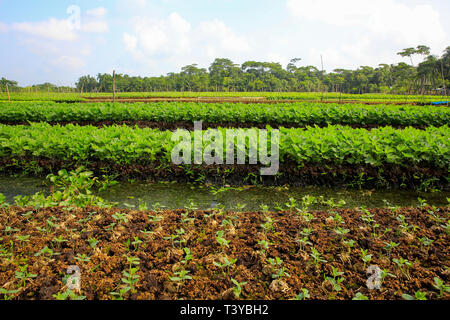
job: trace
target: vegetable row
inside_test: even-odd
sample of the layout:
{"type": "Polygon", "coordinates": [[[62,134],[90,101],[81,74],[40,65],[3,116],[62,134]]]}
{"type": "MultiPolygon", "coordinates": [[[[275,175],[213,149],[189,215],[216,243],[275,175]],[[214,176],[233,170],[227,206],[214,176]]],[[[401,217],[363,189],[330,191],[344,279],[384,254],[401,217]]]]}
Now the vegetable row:
{"type": "Polygon", "coordinates": [[[128,104],[96,103],[88,104],[81,103],[69,104],[61,104],[49,102],[13,102],[9,103],[0,103],[0,122],[7,123],[40,122],[70,122],[135,121],[168,122],[187,121],[191,122],[199,120],[212,123],[249,123],[294,124],[299,126],[336,124],[349,125],[433,126],[439,126],[450,124],[450,109],[445,107],[380,105],[300,103],[275,105],[269,104],[238,104],[228,103],[206,104],[199,103],[163,102],[147,104],[142,103],[128,104]]]}
{"type": "MultiPolygon", "coordinates": [[[[304,129],[280,129],[279,150],[281,165],[286,162],[293,163],[301,167],[308,164],[341,165],[366,165],[377,167],[388,165],[410,166],[418,165],[448,170],[450,162],[450,131],[448,126],[438,127],[429,127],[425,130],[410,128],[398,130],[388,126],[372,130],[356,129],[340,126],[330,126],[325,128],[311,127],[304,129]]],[[[98,161],[122,165],[171,164],[171,153],[179,141],[172,141],[172,132],[155,130],[146,128],[142,129],[123,126],[115,126],[100,128],[89,126],[59,125],[53,126],[43,123],[26,126],[14,126],[0,125],[0,159],[17,159],[21,158],[63,160],[74,162],[80,165],[98,161]]],[[[224,137],[224,159],[227,151],[227,143],[224,137]]],[[[204,147],[212,144],[204,138],[203,143],[204,147]]],[[[240,134],[246,134],[248,129],[239,129],[240,134]]],[[[224,129],[218,129],[226,137],[224,129]]],[[[190,136],[194,137],[193,131],[190,136]]]]}

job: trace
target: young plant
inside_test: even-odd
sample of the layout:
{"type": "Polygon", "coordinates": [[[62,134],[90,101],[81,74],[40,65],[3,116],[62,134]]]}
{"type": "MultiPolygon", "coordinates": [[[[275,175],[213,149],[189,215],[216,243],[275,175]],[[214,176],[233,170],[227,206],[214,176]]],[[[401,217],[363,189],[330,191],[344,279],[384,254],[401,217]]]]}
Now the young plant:
{"type": "Polygon", "coordinates": [[[334,292],[335,291],[341,291],[341,287],[340,285],[345,279],[344,277],[340,277],[345,273],[343,272],[339,272],[336,268],[332,267],[332,276],[330,277],[325,277],[325,281],[327,281],[332,284],[334,292]]]}
{"type": "Polygon", "coordinates": [[[405,275],[409,280],[410,278],[409,273],[409,269],[412,265],[413,264],[406,259],[401,258],[399,259],[393,259],[393,261],[399,268],[402,274],[405,275]]]}
{"type": "Polygon", "coordinates": [[[427,300],[425,292],[417,291],[416,291],[414,296],[408,295],[410,294],[402,294],[402,298],[405,300],[427,300]]]}
{"type": "Polygon", "coordinates": [[[223,263],[213,262],[213,264],[221,269],[224,275],[225,276],[226,276],[225,271],[226,270],[228,274],[232,266],[236,264],[237,260],[238,259],[228,259],[228,257],[224,256],[223,258],[222,256],[223,263]]]}
{"type": "Polygon", "coordinates": [[[20,271],[16,271],[15,274],[16,279],[20,280],[21,282],[21,286],[24,287],[25,287],[27,281],[37,277],[37,274],[29,273],[28,270],[28,265],[23,265],[25,266],[19,266],[20,271]]]}
{"type": "Polygon", "coordinates": [[[313,247],[312,246],[311,251],[312,251],[311,256],[313,258],[315,266],[318,267],[320,266],[320,263],[325,263],[328,261],[321,257],[321,253],[313,247]]]}
{"type": "Polygon", "coordinates": [[[360,255],[363,262],[363,268],[365,271],[367,263],[371,261],[372,257],[372,255],[370,254],[368,254],[368,249],[364,250],[365,249],[361,249],[361,251],[360,255]]]}
{"type": "Polygon", "coordinates": [[[302,288],[300,293],[294,298],[297,300],[305,300],[310,298],[310,295],[308,289],[302,288]]]}
{"type": "Polygon", "coordinates": [[[286,276],[286,277],[290,277],[290,275],[286,272],[286,268],[282,267],[283,261],[283,260],[278,257],[274,258],[276,259],[270,258],[267,261],[271,264],[274,269],[275,273],[272,274],[272,279],[276,279],[274,280],[280,279],[286,276]]]}
{"type": "Polygon", "coordinates": [[[434,277],[434,282],[433,287],[439,291],[439,298],[442,298],[444,295],[444,293],[449,293],[450,291],[450,286],[445,285],[443,281],[439,278],[438,277],[434,277]]]}
{"type": "Polygon", "coordinates": [[[57,300],[59,300],[64,301],[69,299],[73,301],[78,301],[87,299],[86,298],[86,296],[78,295],[76,293],[69,289],[68,288],[65,292],[54,294],[53,297],[57,300]]]}
{"type": "Polygon", "coordinates": [[[173,274],[176,276],[172,277],[169,277],[170,281],[175,282],[179,282],[183,284],[188,280],[192,280],[192,277],[188,275],[191,272],[184,270],[180,270],[182,271],[176,272],[173,274]]]}
{"type": "Polygon", "coordinates": [[[239,283],[237,280],[233,279],[231,279],[233,284],[235,285],[234,289],[233,291],[236,299],[239,299],[242,293],[242,287],[248,283],[246,282],[239,283]]]}
{"type": "Polygon", "coordinates": [[[216,240],[220,246],[222,250],[223,254],[225,252],[225,248],[228,247],[229,247],[230,240],[225,239],[225,232],[222,230],[220,230],[216,232],[216,240]]]}

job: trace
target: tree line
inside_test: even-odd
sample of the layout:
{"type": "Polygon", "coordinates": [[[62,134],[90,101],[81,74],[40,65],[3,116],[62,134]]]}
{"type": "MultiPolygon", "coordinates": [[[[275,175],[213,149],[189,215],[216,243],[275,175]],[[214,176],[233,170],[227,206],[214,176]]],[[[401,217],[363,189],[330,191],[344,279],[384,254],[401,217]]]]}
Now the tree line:
{"type": "MultiPolygon", "coordinates": [[[[337,92],[358,94],[367,93],[424,94],[441,94],[450,87],[450,45],[441,56],[431,55],[429,47],[422,45],[415,48],[406,48],[397,54],[410,59],[409,63],[387,64],[381,64],[375,68],[368,66],[362,66],[355,70],[341,69],[336,69],[328,73],[313,66],[301,66],[301,58],[292,59],[285,69],[280,63],[248,61],[241,65],[233,63],[230,59],[218,58],[207,68],[201,68],[194,64],[183,67],[179,73],[169,73],[165,76],[153,77],[135,77],[124,74],[116,74],[115,80],[116,92],[136,92],[189,91],[204,92],[208,91],[251,92],[259,91],[276,92],[337,92]],[[421,57],[422,62],[416,65],[414,61],[417,57],[421,57]]],[[[113,92],[113,76],[109,74],[99,74],[95,77],[89,75],[80,77],[76,85],[76,91],[81,92],[113,92]]],[[[62,88],[47,83],[31,87],[35,89],[54,91],[62,88]]],[[[4,89],[6,79],[0,80],[0,88],[4,89]]]]}

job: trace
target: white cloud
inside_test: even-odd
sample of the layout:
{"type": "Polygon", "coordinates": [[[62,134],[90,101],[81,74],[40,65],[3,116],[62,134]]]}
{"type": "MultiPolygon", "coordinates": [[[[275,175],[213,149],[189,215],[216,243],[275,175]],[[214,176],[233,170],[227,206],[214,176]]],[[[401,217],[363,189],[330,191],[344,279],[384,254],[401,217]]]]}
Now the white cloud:
{"type": "Polygon", "coordinates": [[[436,46],[442,46],[446,38],[446,34],[440,20],[439,12],[429,5],[406,5],[395,0],[343,0],[339,1],[331,0],[287,0],[287,6],[289,11],[295,16],[301,18],[339,27],[352,27],[356,30],[369,32],[374,36],[389,38],[398,43],[402,43],[410,45],[415,45],[426,43],[436,46]]]}
{"type": "Polygon", "coordinates": [[[204,21],[199,23],[198,26],[193,26],[179,14],[174,12],[165,19],[151,19],[140,17],[134,17],[132,20],[134,31],[130,33],[124,31],[122,39],[125,49],[133,54],[134,58],[142,61],[150,65],[162,60],[171,61],[179,66],[185,63],[191,63],[201,60],[205,61],[220,56],[228,56],[245,52],[250,50],[250,46],[245,38],[238,35],[222,21],[218,20],[204,21]]]}
{"type": "Polygon", "coordinates": [[[223,52],[244,52],[249,51],[250,47],[247,41],[244,37],[239,36],[230,28],[225,25],[225,23],[219,20],[214,20],[210,21],[206,21],[201,23],[199,27],[199,38],[200,42],[206,43],[208,47],[211,51],[215,53],[216,51],[223,52]]]}
{"type": "Polygon", "coordinates": [[[107,9],[103,7],[98,7],[100,8],[91,9],[86,11],[86,14],[90,16],[101,18],[103,18],[107,13],[107,9]]]}
{"type": "Polygon", "coordinates": [[[8,25],[4,23],[0,22],[0,33],[2,33],[7,32],[8,28],[8,25]]]}
{"type": "Polygon", "coordinates": [[[136,49],[137,48],[138,38],[127,33],[124,33],[123,36],[123,40],[125,47],[126,50],[128,51],[132,51],[136,49]]]}
{"type": "Polygon", "coordinates": [[[53,40],[72,41],[77,39],[77,35],[72,24],[69,20],[59,20],[51,17],[48,21],[34,22],[29,22],[13,23],[10,29],[16,31],[31,35],[53,40]]]}
{"type": "Polygon", "coordinates": [[[71,70],[76,71],[82,68],[86,65],[85,61],[81,58],[77,56],[75,56],[63,55],[54,60],[53,59],[50,63],[65,70],[71,70]]]}
{"type": "Polygon", "coordinates": [[[86,13],[81,22],[81,31],[89,33],[104,33],[108,31],[109,27],[108,23],[105,18],[108,10],[103,7],[87,10],[86,13]]]}

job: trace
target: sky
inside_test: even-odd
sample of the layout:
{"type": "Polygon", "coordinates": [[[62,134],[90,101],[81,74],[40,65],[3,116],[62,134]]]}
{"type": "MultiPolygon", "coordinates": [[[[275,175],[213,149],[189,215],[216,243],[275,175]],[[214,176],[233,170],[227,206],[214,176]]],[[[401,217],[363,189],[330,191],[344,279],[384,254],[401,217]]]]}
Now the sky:
{"type": "MultiPolygon", "coordinates": [[[[441,55],[444,49],[450,45],[450,0],[200,0],[0,0],[0,77],[18,81],[21,86],[49,82],[59,85],[74,85],[79,77],[87,74],[112,73],[113,68],[118,73],[145,76],[158,76],[180,71],[183,66],[196,63],[201,67],[207,68],[215,58],[228,58],[239,64],[249,60],[256,61],[279,62],[285,67],[292,58],[302,58],[298,65],[313,65],[321,69],[321,55],[326,70],[331,71],[337,68],[355,69],[360,66],[376,66],[381,63],[411,62],[395,54],[404,48],[427,44],[435,55],[441,55]]],[[[420,57],[414,57],[414,63],[420,62],[420,57]]]]}

